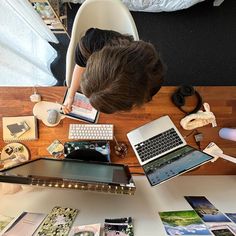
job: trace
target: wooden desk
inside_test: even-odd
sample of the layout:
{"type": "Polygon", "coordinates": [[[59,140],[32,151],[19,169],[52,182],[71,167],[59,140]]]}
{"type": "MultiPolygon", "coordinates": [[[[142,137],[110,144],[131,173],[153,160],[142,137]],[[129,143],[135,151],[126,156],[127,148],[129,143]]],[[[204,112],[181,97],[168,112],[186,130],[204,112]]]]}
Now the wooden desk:
{"type": "MultiPolygon", "coordinates": [[[[128,154],[125,159],[121,159],[115,156],[113,150],[114,142],[111,142],[112,153],[111,158],[114,163],[125,163],[129,165],[139,165],[137,160],[126,136],[127,132],[159,117],[168,114],[184,136],[191,132],[182,129],[179,124],[180,119],[184,116],[182,112],[171,103],[170,95],[175,91],[176,87],[163,87],[151,102],[140,108],[136,109],[129,113],[123,113],[111,115],[104,114],[100,114],[99,123],[113,123],[115,128],[115,135],[118,141],[126,142],[129,146],[128,154]]],[[[221,127],[236,127],[236,86],[231,87],[196,87],[197,91],[202,95],[204,101],[209,103],[213,112],[216,115],[218,127],[213,128],[209,125],[198,129],[205,136],[201,144],[203,148],[213,141],[223,149],[225,153],[236,157],[236,142],[221,139],[218,135],[218,132],[221,127]]],[[[29,100],[29,96],[33,93],[33,89],[28,87],[0,87],[0,118],[3,116],[8,116],[31,115],[34,104],[29,100]]],[[[68,131],[70,123],[78,123],[80,122],[66,118],[57,126],[52,128],[46,126],[39,120],[39,140],[24,142],[31,152],[31,158],[35,158],[39,156],[50,156],[46,149],[56,138],[62,142],[68,141],[68,131]]],[[[190,175],[205,175],[236,174],[236,165],[219,158],[216,162],[206,164],[195,170],[186,174],[190,175]]],[[[44,101],[58,102],[62,102],[63,97],[66,87],[44,87],[37,89],[44,101]]],[[[2,139],[2,118],[0,124],[0,148],[6,145],[2,139]]],[[[196,147],[193,136],[189,136],[186,140],[189,144],[196,147]]],[[[142,172],[141,167],[132,167],[131,172],[142,172]]],[[[188,106],[194,106],[194,99],[188,99],[188,106]]]]}

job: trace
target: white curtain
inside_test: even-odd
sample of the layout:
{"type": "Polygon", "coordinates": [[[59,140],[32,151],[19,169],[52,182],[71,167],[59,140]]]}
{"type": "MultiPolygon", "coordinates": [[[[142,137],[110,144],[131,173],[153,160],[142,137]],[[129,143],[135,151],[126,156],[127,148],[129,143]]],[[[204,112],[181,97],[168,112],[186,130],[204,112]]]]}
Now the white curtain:
{"type": "Polygon", "coordinates": [[[56,58],[57,53],[54,49],[47,41],[58,43],[58,41],[54,35],[49,29],[32,6],[27,0],[1,0],[0,3],[0,86],[50,86],[55,85],[57,81],[52,74],[50,68],[50,63],[56,58]]]}

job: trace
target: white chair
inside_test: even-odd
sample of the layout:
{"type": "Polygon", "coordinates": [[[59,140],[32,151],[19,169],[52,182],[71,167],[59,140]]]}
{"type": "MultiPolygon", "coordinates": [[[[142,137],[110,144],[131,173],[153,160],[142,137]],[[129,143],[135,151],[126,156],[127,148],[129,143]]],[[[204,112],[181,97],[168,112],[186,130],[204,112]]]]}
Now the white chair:
{"type": "Polygon", "coordinates": [[[86,0],[80,7],[77,13],[73,24],[71,38],[67,52],[66,61],[66,84],[69,88],[71,80],[73,71],[75,64],[75,52],[76,46],[81,37],[85,34],[86,30],[92,27],[97,28],[117,31],[123,34],[129,34],[133,36],[135,40],[138,40],[139,38],[136,26],[131,14],[125,5],[119,0],[86,0]]]}

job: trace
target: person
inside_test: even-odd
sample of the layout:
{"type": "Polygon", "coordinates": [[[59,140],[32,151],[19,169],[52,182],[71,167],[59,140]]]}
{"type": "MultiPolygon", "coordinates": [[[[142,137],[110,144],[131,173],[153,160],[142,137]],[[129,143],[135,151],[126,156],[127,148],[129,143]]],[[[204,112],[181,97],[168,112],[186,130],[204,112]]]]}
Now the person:
{"type": "Polygon", "coordinates": [[[135,42],[132,36],[128,35],[124,35],[112,30],[103,30],[95,28],[89,28],[81,39],[78,44],[75,53],[75,60],[76,64],[73,72],[71,84],[68,90],[68,95],[63,108],[64,113],[70,113],[75,93],[79,90],[87,97],[94,108],[101,112],[109,114],[121,111],[130,111],[133,107],[140,106],[151,100],[153,96],[157,93],[161,86],[164,76],[164,66],[157,52],[152,44],[141,40],[135,42]]]}

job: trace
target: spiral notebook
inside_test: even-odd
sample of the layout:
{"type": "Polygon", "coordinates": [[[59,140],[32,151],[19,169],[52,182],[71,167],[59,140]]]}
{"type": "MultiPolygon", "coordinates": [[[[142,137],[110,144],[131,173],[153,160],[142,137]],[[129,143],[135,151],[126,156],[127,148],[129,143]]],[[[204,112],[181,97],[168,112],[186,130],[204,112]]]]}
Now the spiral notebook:
{"type": "Polygon", "coordinates": [[[2,119],[3,135],[3,139],[5,142],[22,141],[34,140],[38,139],[38,133],[37,120],[35,116],[20,116],[16,117],[3,117],[2,119]]]}

